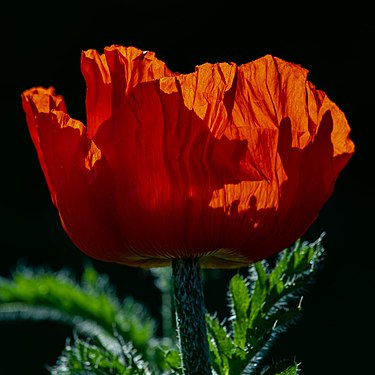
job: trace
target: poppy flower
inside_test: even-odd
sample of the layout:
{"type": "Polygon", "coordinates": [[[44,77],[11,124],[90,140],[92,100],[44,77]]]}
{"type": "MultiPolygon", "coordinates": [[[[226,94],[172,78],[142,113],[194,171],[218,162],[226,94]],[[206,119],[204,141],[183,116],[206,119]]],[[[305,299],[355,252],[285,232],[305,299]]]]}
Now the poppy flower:
{"type": "Polygon", "coordinates": [[[308,71],[300,66],[269,55],[241,65],[233,63],[204,63],[189,74],[174,73],[151,52],[112,44],[101,55],[95,50],[82,51],[81,68],[87,87],[86,103],[87,125],[70,117],[62,96],[56,94],[54,88],[35,87],[22,92],[22,103],[30,133],[54,203],[66,232],[76,246],[89,256],[100,260],[133,266],[154,267],[170,265],[172,258],[200,257],[201,266],[222,268],[239,267],[267,258],[289,246],[306,232],[333,191],[335,180],[354,153],[354,143],[349,139],[350,128],[343,112],[307,79],[308,71]]]}

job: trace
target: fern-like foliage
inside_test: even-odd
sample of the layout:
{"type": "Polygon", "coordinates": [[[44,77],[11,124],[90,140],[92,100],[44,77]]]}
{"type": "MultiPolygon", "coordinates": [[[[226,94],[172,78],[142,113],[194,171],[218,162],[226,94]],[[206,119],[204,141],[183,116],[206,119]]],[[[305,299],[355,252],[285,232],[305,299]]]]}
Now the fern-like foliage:
{"type": "MultiPolygon", "coordinates": [[[[171,332],[171,320],[173,308],[171,300],[170,270],[152,270],[156,284],[163,296],[164,305],[162,309],[163,321],[169,326],[164,331],[165,337],[156,337],[156,322],[141,303],[136,302],[130,297],[120,300],[106,275],[100,275],[89,265],[84,270],[81,280],[77,281],[71,272],[64,270],[56,272],[19,266],[10,279],[0,277],[0,320],[51,320],[71,324],[74,338],[67,340],[66,347],[54,366],[49,367],[51,375],[105,375],[169,375],[182,373],[180,354],[175,344],[175,334],[171,332]]],[[[213,373],[219,375],[297,375],[300,365],[292,360],[267,365],[267,352],[275,337],[300,315],[302,295],[315,277],[318,266],[324,257],[324,250],[321,244],[322,236],[313,243],[297,241],[294,247],[284,250],[272,265],[264,260],[249,267],[248,274],[244,276],[239,272],[229,281],[228,298],[231,311],[230,318],[220,322],[214,314],[206,314],[206,320],[213,373]]]]}
{"type": "Polygon", "coordinates": [[[72,273],[67,270],[55,272],[43,269],[33,269],[20,266],[13,274],[11,279],[0,278],[0,319],[25,320],[50,320],[71,325],[76,332],[84,337],[94,337],[102,342],[103,346],[110,347],[120,353],[121,349],[114,335],[114,330],[122,337],[125,342],[129,342],[145,359],[158,364],[158,358],[161,362],[163,357],[160,353],[164,340],[155,339],[156,322],[148,313],[143,305],[128,297],[121,302],[116,295],[114,289],[106,275],[100,275],[90,266],[85,268],[80,283],[75,279],[72,273]]]}
{"type": "Polygon", "coordinates": [[[99,340],[91,339],[83,340],[76,336],[74,342],[71,346],[69,339],[62,354],[59,358],[56,365],[50,368],[51,375],[69,375],[73,374],[108,375],[152,375],[146,364],[133,348],[131,344],[124,345],[121,341],[121,351],[117,356],[106,348],[99,340]]]}
{"type": "MultiPolygon", "coordinates": [[[[249,267],[249,276],[245,277],[238,273],[231,279],[228,294],[232,315],[229,320],[229,327],[223,322],[219,322],[216,316],[208,314],[206,318],[207,323],[212,364],[216,373],[220,375],[259,374],[269,348],[277,334],[281,332],[300,315],[301,307],[301,299],[306,289],[314,279],[316,269],[324,257],[324,250],[321,243],[322,235],[316,242],[312,243],[297,241],[294,247],[283,251],[272,268],[266,261],[259,262],[249,267]]],[[[263,374],[296,374],[298,369],[297,363],[286,364],[278,364],[268,370],[263,374]],[[285,366],[283,370],[274,369],[285,366]]]]}

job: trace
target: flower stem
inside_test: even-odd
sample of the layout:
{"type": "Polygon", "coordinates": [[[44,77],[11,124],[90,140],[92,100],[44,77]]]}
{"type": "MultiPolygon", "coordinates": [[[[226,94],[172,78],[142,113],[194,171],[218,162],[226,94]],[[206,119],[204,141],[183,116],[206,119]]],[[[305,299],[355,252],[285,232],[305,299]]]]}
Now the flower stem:
{"type": "Polygon", "coordinates": [[[183,374],[190,375],[212,375],[205,318],[205,308],[203,290],[203,286],[200,271],[199,258],[189,258],[187,259],[176,259],[172,261],[172,273],[174,293],[175,309],[176,315],[177,331],[182,359],[183,374]]]}

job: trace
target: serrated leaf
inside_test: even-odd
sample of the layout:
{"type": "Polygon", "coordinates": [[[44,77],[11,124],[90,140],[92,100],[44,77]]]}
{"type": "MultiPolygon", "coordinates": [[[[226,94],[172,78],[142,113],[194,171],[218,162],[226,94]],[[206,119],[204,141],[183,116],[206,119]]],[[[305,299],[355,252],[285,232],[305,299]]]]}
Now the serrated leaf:
{"type": "Polygon", "coordinates": [[[228,374],[229,368],[228,360],[231,358],[234,351],[234,345],[226,330],[225,326],[218,321],[218,319],[207,314],[206,317],[206,322],[208,334],[210,339],[209,343],[212,365],[215,370],[218,374],[228,374]]]}
{"type": "Polygon", "coordinates": [[[299,364],[294,361],[284,360],[272,365],[266,368],[268,369],[264,371],[263,370],[262,375],[297,375],[299,370],[299,364]]]}
{"type": "Polygon", "coordinates": [[[234,344],[244,350],[246,343],[246,333],[248,325],[248,311],[250,303],[250,297],[248,288],[247,284],[241,275],[237,274],[231,280],[229,286],[229,298],[231,302],[233,317],[233,324],[234,344]]]}
{"type": "Polygon", "coordinates": [[[122,351],[120,356],[115,355],[99,342],[84,341],[76,337],[73,345],[67,344],[62,354],[55,365],[49,369],[51,375],[75,375],[79,374],[102,375],[152,375],[147,365],[141,358],[139,354],[130,346],[122,346],[122,351]]]}
{"type": "MultiPolygon", "coordinates": [[[[233,331],[228,334],[217,320],[208,320],[208,332],[211,344],[210,349],[215,371],[219,374],[239,374],[246,370],[248,374],[259,374],[260,365],[265,361],[267,352],[277,335],[293,323],[300,314],[301,308],[300,300],[307,287],[316,274],[317,266],[324,258],[324,250],[321,244],[322,235],[318,240],[313,243],[297,241],[294,247],[287,249],[280,253],[273,266],[265,260],[249,266],[249,278],[250,286],[240,275],[235,275],[230,281],[228,293],[230,297],[232,316],[230,320],[233,331]],[[221,348],[232,348],[229,355],[221,348]],[[222,341],[221,336],[225,337],[222,341]]],[[[276,374],[289,375],[296,374],[297,366],[293,363],[286,366],[283,361],[284,368],[274,366],[272,371],[280,372],[267,372],[267,375],[276,374]]]]}
{"type": "Polygon", "coordinates": [[[279,257],[279,258],[273,270],[269,276],[270,287],[271,289],[276,288],[276,290],[278,294],[282,293],[284,288],[284,284],[285,272],[288,266],[288,250],[284,250],[279,257]]]}
{"type": "Polygon", "coordinates": [[[85,269],[81,283],[77,283],[72,274],[65,270],[54,272],[46,270],[37,270],[25,267],[14,271],[11,280],[0,278],[0,319],[9,319],[12,311],[13,316],[22,319],[49,319],[69,324],[81,333],[85,331],[81,326],[89,324],[108,336],[113,335],[114,326],[126,342],[130,341],[143,355],[147,356],[147,347],[155,332],[155,322],[148,314],[144,306],[127,297],[122,302],[117,298],[106,276],[97,274],[95,270],[89,268],[85,269]]]}
{"type": "Polygon", "coordinates": [[[174,370],[175,373],[180,373],[181,371],[181,360],[180,353],[176,350],[175,350],[170,349],[165,352],[164,351],[164,356],[165,368],[169,369],[174,370]]]}
{"type": "Polygon", "coordinates": [[[250,313],[248,321],[249,323],[249,328],[253,327],[255,321],[259,320],[258,315],[262,313],[262,308],[266,298],[267,294],[267,288],[268,280],[266,272],[261,261],[253,265],[256,272],[256,277],[251,297],[250,309],[249,311],[250,313]]]}

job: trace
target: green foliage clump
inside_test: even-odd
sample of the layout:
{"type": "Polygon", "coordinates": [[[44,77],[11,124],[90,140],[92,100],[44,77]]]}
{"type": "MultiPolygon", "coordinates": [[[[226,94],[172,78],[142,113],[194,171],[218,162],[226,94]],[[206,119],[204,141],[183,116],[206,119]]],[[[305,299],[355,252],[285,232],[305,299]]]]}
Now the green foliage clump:
{"type": "MultiPolygon", "coordinates": [[[[230,326],[226,326],[224,322],[219,322],[215,316],[210,315],[206,318],[209,336],[209,341],[212,363],[216,373],[220,375],[251,374],[258,374],[259,369],[266,358],[267,352],[277,335],[294,322],[301,312],[301,302],[304,291],[314,279],[318,264],[322,261],[324,252],[320,237],[316,242],[312,243],[297,241],[294,247],[283,251],[279,256],[273,267],[266,261],[259,262],[250,266],[247,278],[245,278],[238,273],[230,281],[228,294],[232,315],[229,320],[230,326]]],[[[275,368],[286,366],[284,370],[273,370],[269,368],[264,374],[295,374],[298,368],[298,363],[283,362],[283,364],[277,364],[275,368]]]]}
{"type": "MultiPolygon", "coordinates": [[[[155,283],[162,295],[164,323],[163,338],[156,335],[156,320],[146,311],[145,306],[129,297],[120,301],[106,275],[101,275],[92,266],[86,266],[80,281],[76,280],[73,275],[65,270],[55,272],[21,267],[15,271],[10,279],[0,277],[0,320],[49,320],[66,323],[72,327],[73,339],[67,339],[65,348],[55,364],[48,369],[51,375],[107,374],[114,375],[161,375],[182,374],[180,356],[170,324],[173,308],[169,270],[151,270],[155,278],[155,283]]],[[[228,319],[220,322],[214,314],[206,313],[206,320],[213,374],[224,375],[252,374],[257,375],[294,375],[298,373],[300,365],[293,360],[287,360],[271,365],[267,364],[267,354],[276,337],[295,321],[301,311],[301,298],[316,275],[317,265],[323,260],[324,250],[321,244],[322,236],[313,243],[299,241],[292,247],[283,251],[272,265],[266,261],[259,262],[249,267],[247,277],[237,273],[229,282],[228,297],[231,315],[228,319]]]]}

